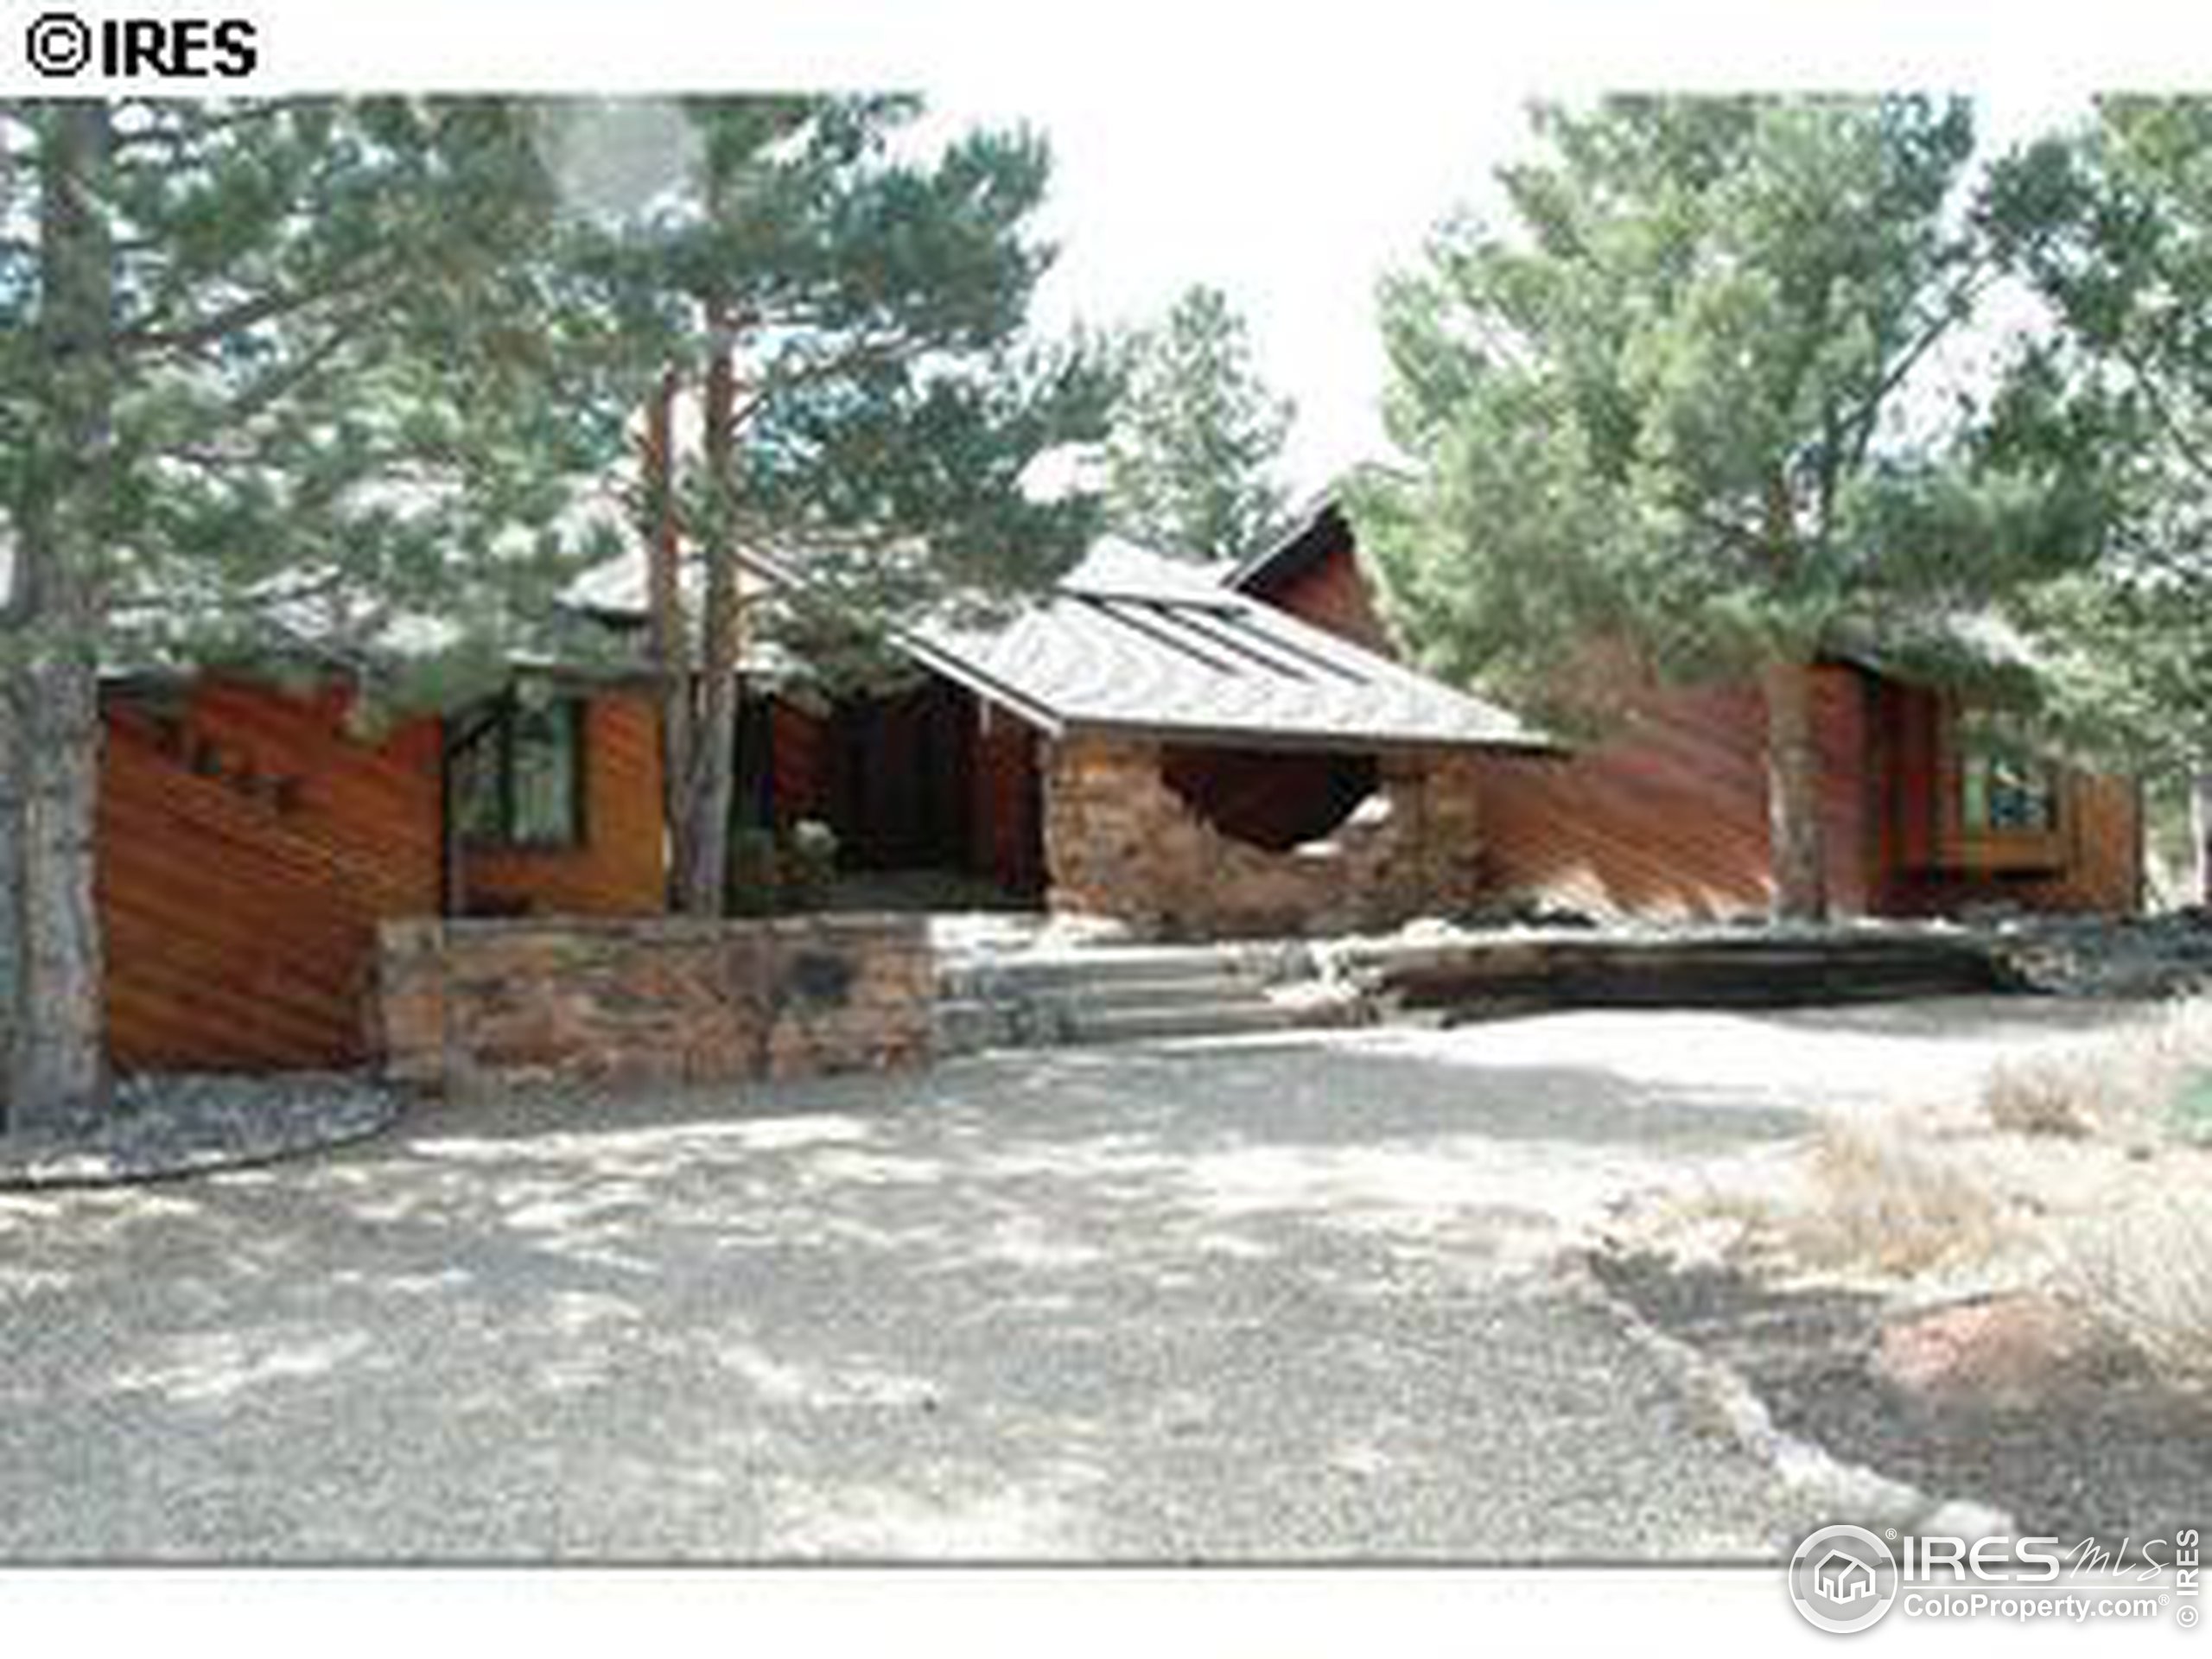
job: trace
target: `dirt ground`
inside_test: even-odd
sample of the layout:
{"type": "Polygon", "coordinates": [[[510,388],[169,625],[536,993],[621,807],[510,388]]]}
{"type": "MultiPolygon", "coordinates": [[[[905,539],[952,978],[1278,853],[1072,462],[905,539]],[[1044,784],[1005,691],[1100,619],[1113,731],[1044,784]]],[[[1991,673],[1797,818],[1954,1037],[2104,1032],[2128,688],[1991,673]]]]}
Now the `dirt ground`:
{"type": "Polygon", "coordinates": [[[1800,1429],[1882,1471],[1897,1516],[1976,1486],[1951,1462],[1904,1456],[1893,1421],[1821,1410],[1827,1337],[1773,1344],[1752,1300],[1695,1297],[1673,1257],[1638,1281],[1616,1246],[1658,1206],[1776,1179],[1814,1153],[1830,1124],[1937,1109],[2003,1058],[2126,1023],[2129,1010],[2018,1000],[1783,1014],[1575,1013],[1432,1032],[1402,1029],[996,1056],[910,1077],[662,1097],[524,1093],[499,1104],[419,1110],[384,1138],[323,1159],[132,1189],[0,1197],[0,1556],[10,1560],[1770,1560],[1843,1501],[1794,1448],[1800,1429]],[[1725,1313],[1727,1342],[1694,1327],[1725,1313]]]}

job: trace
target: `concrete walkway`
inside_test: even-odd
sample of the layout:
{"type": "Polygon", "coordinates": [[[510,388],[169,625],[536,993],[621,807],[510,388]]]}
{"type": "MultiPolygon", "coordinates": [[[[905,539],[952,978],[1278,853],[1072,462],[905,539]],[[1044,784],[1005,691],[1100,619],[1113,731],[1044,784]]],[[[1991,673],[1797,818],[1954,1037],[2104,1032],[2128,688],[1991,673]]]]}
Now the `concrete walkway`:
{"type": "Polygon", "coordinates": [[[1563,1251],[1620,1193],[1787,1143],[1824,1111],[1967,1077],[2001,1047],[2094,1011],[2012,1001],[1777,1015],[1584,1013],[1433,1033],[1379,1031],[1159,1049],[1033,1052],[957,1063],[912,1080],[840,1082],[723,1098],[538,1098],[419,1112],[391,1137],[321,1160],[139,1189],[0,1196],[0,1558],[504,1559],[1628,1559],[1763,1556],[1809,1520],[1770,1468],[1719,1428],[1672,1360],[1563,1251]]]}

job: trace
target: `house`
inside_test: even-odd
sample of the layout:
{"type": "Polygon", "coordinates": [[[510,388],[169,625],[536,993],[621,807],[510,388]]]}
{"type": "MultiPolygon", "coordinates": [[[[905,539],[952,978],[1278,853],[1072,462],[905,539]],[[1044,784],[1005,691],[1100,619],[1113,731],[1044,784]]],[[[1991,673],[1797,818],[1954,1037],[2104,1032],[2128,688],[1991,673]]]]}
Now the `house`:
{"type": "MultiPolygon", "coordinates": [[[[957,874],[1011,903],[1117,918],[1139,936],[1163,938],[1373,929],[1520,896],[1598,911],[1705,917],[1764,909],[1769,887],[1762,709],[1749,686],[1675,686],[1617,674],[1627,717],[1614,734],[1569,750],[1503,709],[1396,661],[1344,515],[1325,505],[1294,534],[1228,576],[1109,541],[1046,595],[993,626],[924,620],[900,632],[904,683],[834,700],[769,675],[747,678],[739,734],[740,812],[764,827],[826,820],[851,873],[957,874]]],[[[633,671],[542,663],[517,668],[504,690],[452,714],[368,727],[343,680],[310,677],[305,689],[227,674],[117,676],[107,684],[99,861],[111,1052],[120,1068],[262,1070],[350,1065],[364,1059],[380,923],[444,916],[640,917],[662,910],[667,879],[658,715],[653,685],[633,671]]],[[[2025,756],[1984,714],[1865,659],[1816,666],[1831,893],[1847,913],[1919,915],[1993,899],[2063,910],[2130,910],[2140,884],[2140,810],[2134,787],[2025,756]]],[[[619,567],[578,602],[601,626],[642,631],[642,569],[619,567]]]]}
{"type": "MultiPolygon", "coordinates": [[[[1208,570],[1111,540],[1101,543],[1046,598],[988,626],[936,620],[906,627],[894,641],[913,668],[908,685],[832,703],[756,691],[742,723],[747,809],[760,823],[829,822],[852,870],[963,872],[1019,901],[1120,920],[1147,938],[1279,933],[1389,924],[1472,904],[1484,881],[1474,768],[1487,757],[1550,752],[1552,741],[1508,712],[1217,581],[1208,570]]],[[[594,589],[594,613],[619,627],[644,626],[643,572],[633,570],[594,589]]]]}
{"type": "MultiPolygon", "coordinates": [[[[852,870],[962,872],[1017,901],[1115,917],[1155,938],[1381,925],[1471,905],[1484,884],[1476,769],[1501,756],[1545,752],[1549,741],[1508,714],[1169,559],[1107,543],[1050,594],[996,626],[918,625],[899,640],[912,667],[905,685],[832,702],[772,682],[747,685],[739,735],[741,811],[764,825],[828,819],[852,870]]],[[[667,871],[658,706],[652,684],[632,675],[542,665],[518,668],[505,690],[456,712],[370,728],[342,679],[308,675],[305,687],[231,674],[116,676],[106,686],[98,885],[107,941],[111,1055],[120,1069],[267,1070],[351,1065],[364,1059],[380,923],[439,916],[644,917],[663,909],[667,871]]],[[[640,585],[594,588],[588,613],[617,629],[643,626],[640,585]]]]}
{"type": "MultiPolygon", "coordinates": [[[[2035,909],[2121,912],[2139,907],[2143,867],[2141,801],[2133,781],[2082,772],[2035,754],[2011,735],[2000,714],[1907,676],[1871,653],[1827,658],[1813,669],[1830,899],[1842,914],[1923,916],[1997,902],[2035,909]]],[[[1475,766],[1490,889],[1595,912],[1709,917],[1764,910],[1770,893],[1763,700],[1750,683],[1670,684],[1595,651],[1579,667],[1580,690],[1603,698],[1609,716],[1595,741],[1545,756],[1488,754],[1475,766]]],[[[1230,572],[1229,585],[1380,652],[1392,649],[1349,521],[1335,503],[1324,501],[1289,535],[1230,572]]]]}
{"type": "Polygon", "coordinates": [[[632,683],[537,672],[462,715],[407,719],[388,729],[362,728],[355,696],[343,680],[325,676],[296,686],[260,676],[138,674],[112,677],[104,689],[105,747],[99,805],[97,888],[106,939],[109,1046],[118,1068],[260,1071],[348,1065],[366,1058],[365,1012],[379,922],[401,917],[548,910],[588,914],[644,913],[660,907],[664,887],[657,711],[649,692],[632,683]]]}

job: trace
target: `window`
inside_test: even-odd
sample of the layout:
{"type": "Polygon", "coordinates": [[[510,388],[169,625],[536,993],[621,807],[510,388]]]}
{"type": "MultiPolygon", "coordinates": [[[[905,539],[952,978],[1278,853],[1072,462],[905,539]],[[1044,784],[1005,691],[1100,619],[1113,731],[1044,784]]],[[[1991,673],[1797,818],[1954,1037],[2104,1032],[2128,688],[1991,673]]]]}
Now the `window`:
{"type": "Polygon", "coordinates": [[[580,846],[584,839],[584,702],[578,698],[540,692],[512,694],[479,709],[463,726],[450,761],[451,806],[462,840],[473,845],[556,850],[580,846]]]}
{"type": "Polygon", "coordinates": [[[1986,714],[1969,714],[1960,721],[1960,828],[1968,836],[2044,835],[2058,830],[2059,796],[2056,768],[2034,754],[2005,721],[1986,714]]]}

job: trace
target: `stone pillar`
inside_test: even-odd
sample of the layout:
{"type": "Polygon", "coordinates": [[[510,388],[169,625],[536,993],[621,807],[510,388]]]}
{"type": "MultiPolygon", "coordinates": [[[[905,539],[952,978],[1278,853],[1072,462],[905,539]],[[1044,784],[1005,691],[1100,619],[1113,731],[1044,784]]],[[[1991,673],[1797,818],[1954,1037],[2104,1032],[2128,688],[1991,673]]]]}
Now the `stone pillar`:
{"type": "Polygon", "coordinates": [[[1435,912],[1446,915],[1472,908],[1484,896],[1484,862],[1480,805],[1481,767],[1478,757],[1464,753],[1443,752],[1429,756],[1424,766],[1421,830],[1423,879],[1427,905],[1435,912]]]}
{"type": "Polygon", "coordinates": [[[1106,916],[1123,921],[1141,934],[1159,934],[1174,909],[1170,858],[1180,838],[1174,834],[1179,806],[1160,777],[1160,753],[1156,744],[1073,736],[1051,742],[1044,780],[1043,842],[1048,876],[1048,906],[1055,912],[1106,916]]]}
{"type": "Polygon", "coordinates": [[[1383,802],[1356,812],[1328,841],[1287,852],[1272,852],[1224,836],[1198,817],[1164,780],[1158,745],[1081,736],[1052,744],[1045,770],[1044,839],[1052,911],[1114,918],[1143,937],[1165,938],[1389,927],[1421,915],[1449,916],[1470,909],[1481,896],[1482,867],[1477,763],[1451,751],[1389,754],[1381,763],[1383,802]]]}

